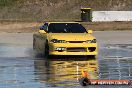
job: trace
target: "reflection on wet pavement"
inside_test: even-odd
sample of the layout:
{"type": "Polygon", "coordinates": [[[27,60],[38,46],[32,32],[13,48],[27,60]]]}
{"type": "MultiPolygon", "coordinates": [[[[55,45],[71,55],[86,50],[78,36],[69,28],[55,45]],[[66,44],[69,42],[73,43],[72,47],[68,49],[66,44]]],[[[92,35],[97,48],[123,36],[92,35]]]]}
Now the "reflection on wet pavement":
{"type": "MultiPolygon", "coordinates": [[[[101,47],[99,50],[99,54],[98,58],[94,58],[80,57],[65,58],[55,57],[51,59],[39,58],[35,58],[33,54],[32,47],[30,46],[15,45],[5,44],[0,44],[0,88],[48,88],[52,87],[61,88],[63,87],[82,88],[78,82],[78,80],[81,76],[81,70],[83,69],[89,73],[91,79],[127,79],[132,80],[132,45],[124,45],[120,44],[116,45],[104,45],[99,47],[101,47]]],[[[89,88],[102,88],[106,87],[109,88],[113,88],[113,86],[89,86],[89,88]]],[[[129,86],[114,86],[114,88],[132,88],[129,86]]]]}
{"type": "MultiPolygon", "coordinates": [[[[62,59],[56,58],[57,59],[45,60],[39,60],[35,61],[35,69],[37,74],[40,79],[41,82],[46,81],[46,84],[50,84],[49,85],[54,87],[57,86],[73,86],[78,85],[78,79],[81,78],[81,70],[83,69],[89,73],[90,74],[90,78],[93,79],[97,79],[98,74],[97,69],[98,71],[98,67],[97,60],[96,59],[86,58],[85,61],[82,57],[81,59],[83,60],[75,60],[76,58],[75,59],[73,58],[62,59]],[[41,74],[45,74],[45,76],[43,75],[41,74]]],[[[80,59],[79,57],[78,59],[80,59]]]]}

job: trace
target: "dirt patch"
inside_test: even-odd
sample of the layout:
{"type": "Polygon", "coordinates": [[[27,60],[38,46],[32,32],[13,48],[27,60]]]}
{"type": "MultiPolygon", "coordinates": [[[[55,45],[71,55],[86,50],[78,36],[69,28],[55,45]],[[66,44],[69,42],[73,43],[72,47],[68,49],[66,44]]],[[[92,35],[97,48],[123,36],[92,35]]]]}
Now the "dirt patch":
{"type": "Polygon", "coordinates": [[[86,22],[82,23],[85,27],[85,28],[90,29],[97,31],[108,31],[115,30],[113,31],[122,30],[132,30],[132,24],[131,26],[132,22],[88,22],[84,23],[86,22]]]}
{"type": "MultiPolygon", "coordinates": [[[[43,23],[35,22],[0,22],[0,32],[11,33],[28,33],[37,32],[39,28],[43,23]]],[[[91,29],[95,31],[109,31],[114,30],[112,31],[125,30],[132,30],[132,22],[81,22],[82,26],[83,24],[84,26],[87,30],[90,29],[91,29]]]]}
{"type": "Polygon", "coordinates": [[[29,22],[1,22],[0,25],[0,32],[13,33],[26,33],[35,32],[38,28],[39,30],[39,28],[42,24],[43,23],[29,22]]]}

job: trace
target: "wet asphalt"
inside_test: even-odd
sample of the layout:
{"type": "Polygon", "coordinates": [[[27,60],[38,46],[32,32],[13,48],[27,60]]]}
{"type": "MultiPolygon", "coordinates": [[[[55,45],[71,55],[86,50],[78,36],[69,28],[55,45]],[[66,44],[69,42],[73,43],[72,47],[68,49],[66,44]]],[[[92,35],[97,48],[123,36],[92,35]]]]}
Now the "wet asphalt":
{"type": "MultiPolygon", "coordinates": [[[[125,79],[132,80],[132,44],[129,43],[125,44],[120,42],[120,44],[108,43],[109,44],[104,43],[100,43],[100,41],[104,41],[100,39],[99,40],[99,53],[98,57],[94,58],[88,57],[79,57],[81,56],[74,57],[76,56],[68,57],[60,57],[44,58],[40,56],[36,56],[36,54],[33,50],[32,47],[32,43],[31,38],[32,40],[32,34],[23,34],[27,36],[26,40],[20,37],[23,37],[21,36],[16,34],[16,36],[15,36],[11,34],[9,38],[7,37],[9,39],[1,40],[4,42],[0,42],[0,88],[52,88],[79,88],[83,88],[79,83],[78,81],[81,77],[81,71],[82,69],[86,70],[89,74],[91,79],[125,79]],[[13,42],[6,41],[9,40],[13,42]],[[14,41],[18,41],[16,42],[14,44],[14,41]],[[12,39],[16,38],[16,40],[12,39]],[[30,39],[29,41],[27,40],[30,39]]],[[[84,87],[87,88],[105,88],[103,87],[112,88],[131,88],[132,86],[131,85],[121,86],[105,86],[101,85],[103,86],[94,86],[84,87]]]]}

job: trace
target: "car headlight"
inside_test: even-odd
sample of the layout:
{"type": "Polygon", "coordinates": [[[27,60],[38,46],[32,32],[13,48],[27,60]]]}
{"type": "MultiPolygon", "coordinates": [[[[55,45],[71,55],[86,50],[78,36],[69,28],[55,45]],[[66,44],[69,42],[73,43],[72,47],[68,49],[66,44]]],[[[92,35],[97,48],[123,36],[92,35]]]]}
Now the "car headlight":
{"type": "Polygon", "coordinates": [[[66,41],[64,40],[52,39],[51,42],[56,43],[66,43],[66,41]]]}
{"type": "Polygon", "coordinates": [[[65,51],[67,49],[64,47],[58,47],[54,49],[57,51],[65,51]]]}
{"type": "Polygon", "coordinates": [[[91,40],[87,40],[86,43],[96,43],[98,41],[95,39],[91,40]]]}

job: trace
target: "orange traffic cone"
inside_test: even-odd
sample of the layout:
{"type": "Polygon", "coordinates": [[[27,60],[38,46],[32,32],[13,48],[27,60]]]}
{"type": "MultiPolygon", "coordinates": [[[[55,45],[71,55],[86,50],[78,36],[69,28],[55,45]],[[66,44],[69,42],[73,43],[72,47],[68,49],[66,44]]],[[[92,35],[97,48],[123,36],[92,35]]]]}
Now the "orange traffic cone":
{"type": "Polygon", "coordinates": [[[81,73],[82,71],[82,77],[79,81],[82,86],[86,86],[92,83],[90,82],[89,77],[90,77],[88,73],[82,69],[81,73]]]}

